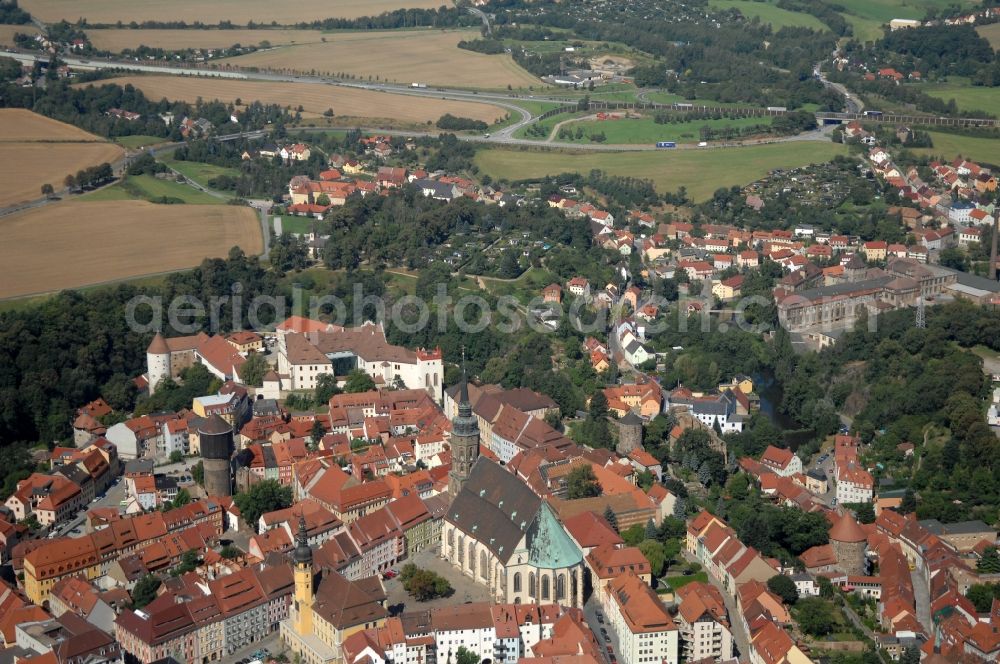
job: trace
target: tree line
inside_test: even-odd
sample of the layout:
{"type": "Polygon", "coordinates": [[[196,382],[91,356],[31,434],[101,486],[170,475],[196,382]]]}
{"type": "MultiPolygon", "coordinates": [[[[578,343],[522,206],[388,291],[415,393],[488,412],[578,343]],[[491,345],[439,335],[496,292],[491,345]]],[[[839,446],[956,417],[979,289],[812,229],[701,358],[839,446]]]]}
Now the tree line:
{"type": "MultiPolygon", "coordinates": [[[[0,446],[41,441],[48,443],[68,439],[75,409],[101,395],[114,409],[131,409],[136,394],[132,379],[145,370],[145,350],[153,333],[136,332],[126,323],[126,304],[137,295],[160,295],[167,302],[180,295],[191,295],[207,303],[210,297],[231,296],[231,284],[239,282],[243,287],[243,299],[238,301],[241,320],[247,320],[249,303],[254,295],[280,293],[275,273],[265,270],[256,257],[248,257],[235,248],[226,259],[207,259],[195,270],[167,275],[161,285],[138,287],[127,284],[83,292],[65,291],[38,304],[0,313],[0,446]]],[[[220,320],[225,330],[230,329],[234,318],[231,298],[222,304],[220,320]]],[[[209,320],[193,320],[195,327],[209,331],[209,320]]],[[[149,314],[140,306],[137,317],[149,314]]]]}
{"type": "MultiPolygon", "coordinates": [[[[880,314],[876,332],[868,331],[867,320],[862,320],[832,348],[809,354],[780,353],[775,370],[785,389],[780,409],[802,422],[813,418],[817,408],[829,408],[853,414],[853,426],[865,442],[872,442],[872,455],[891,467],[897,488],[910,488],[916,495],[916,512],[919,518],[936,518],[946,523],[977,517],[989,523],[997,521],[1000,497],[1000,442],[986,423],[983,413],[989,387],[980,358],[967,350],[977,345],[1000,351],[1000,312],[961,301],[926,309],[926,328],[915,328],[912,309],[880,314]],[[895,446],[903,442],[915,443],[920,465],[904,460],[895,446]]],[[[780,347],[789,347],[786,333],[779,331],[776,340],[780,347]]]]}

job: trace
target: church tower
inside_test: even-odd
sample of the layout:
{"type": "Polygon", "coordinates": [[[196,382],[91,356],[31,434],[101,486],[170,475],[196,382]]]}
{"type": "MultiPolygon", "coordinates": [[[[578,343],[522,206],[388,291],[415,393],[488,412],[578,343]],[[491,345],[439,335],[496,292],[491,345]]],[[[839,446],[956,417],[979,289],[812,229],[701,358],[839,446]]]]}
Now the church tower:
{"type": "Polygon", "coordinates": [[[309,545],[304,516],[300,515],[297,538],[297,544],[293,553],[295,594],[294,609],[294,629],[299,636],[312,635],[312,610],[314,598],[313,578],[312,551],[309,545]]]}
{"type": "Polygon", "coordinates": [[[468,478],[472,468],[479,456],[480,435],[477,418],[473,415],[468,393],[467,375],[463,372],[457,416],[452,421],[452,429],[450,439],[450,443],[452,458],[452,466],[449,476],[449,494],[453,500],[460,492],[468,478]]]}

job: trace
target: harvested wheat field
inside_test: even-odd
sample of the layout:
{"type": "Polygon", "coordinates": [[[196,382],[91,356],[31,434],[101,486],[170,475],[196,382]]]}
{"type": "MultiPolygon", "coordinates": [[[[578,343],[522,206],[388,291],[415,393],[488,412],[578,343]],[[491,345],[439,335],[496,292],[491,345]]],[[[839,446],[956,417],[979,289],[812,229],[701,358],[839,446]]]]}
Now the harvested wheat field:
{"type": "Polygon", "coordinates": [[[244,104],[253,101],[296,108],[301,105],[303,109],[303,117],[318,117],[328,109],[333,109],[336,116],[382,120],[389,126],[401,123],[423,123],[436,121],[444,113],[481,120],[489,124],[505,116],[507,110],[488,104],[436,99],[333,86],[311,84],[281,83],[164,76],[129,76],[99,81],[100,84],[115,83],[122,85],[130,84],[141,90],[148,98],[155,100],[166,98],[170,100],[194,102],[199,98],[229,102],[239,98],[244,104]]]}
{"type": "Polygon", "coordinates": [[[169,22],[181,20],[211,24],[227,21],[244,25],[248,22],[288,25],[328,18],[353,18],[376,15],[402,8],[420,8],[433,9],[445,4],[442,0],[295,0],[291,2],[281,2],[273,0],[173,0],[166,2],[162,0],[21,0],[20,6],[36,18],[48,23],[64,19],[74,23],[84,17],[90,25],[115,25],[119,21],[125,23],[151,21],[169,22]]]}
{"type": "Polygon", "coordinates": [[[1000,23],[986,25],[977,27],[976,30],[983,38],[987,39],[992,47],[996,50],[1000,50],[1000,23]]]}
{"type": "Polygon", "coordinates": [[[251,208],[234,206],[156,205],[142,201],[87,202],[83,200],[70,200],[23,212],[0,219],[0,229],[5,240],[0,245],[0,298],[10,298],[74,288],[193,267],[206,257],[225,256],[232,247],[239,245],[248,255],[262,252],[261,227],[256,213],[251,208]]]}
{"type": "Polygon", "coordinates": [[[370,77],[405,84],[419,82],[435,85],[481,88],[505,88],[509,85],[515,88],[544,85],[541,81],[515,63],[510,55],[488,55],[457,48],[457,42],[479,38],[479,32],[471,30],[399,30],[393,31],[347,32],[328,34],[326,42],[276,48],[223,60],[231,65],[283,71],[320,72],[332,74],[347,73],[366,79],[370,77]]]}
{"type": "Polygon", "coordinates": [[[23,25],[0,25],[0,46],[10,47],[14,45],[14,36],[18,33],[28,34],[33,36],[39,34],[38,28],[34,25],[27,24],[23,25]]]}
{"type": "Polygon", "coordinates": [[[199,48],[214,49],[227,48],[237,44],[245,46],[256,46],[265,41],[274,46],[320,42],[325,36],[318,30],[263,29],[222,30],[214,29],[115,29],[87,29],[87,36],[97,49],[116,52],[141,46],[174,50],[199,48]]]}
{"type": "Polygon", "coordinates": [[[0,207],[31,201],[41,197],[41,186],[47,183],[53,185],[55,191],[63,190],[63,182],[67,174],[75,174],[82,169],[105,162],[113,163],[124,154],[121,147],[110,143],[56,143],[48,144],[25,142],[1,142],[0,147],[0,207]]]}
{"type": "Polygon", "coordinates": [[[65,176],[104,162],[114,163],[125,154],[122,148],[77,128],[22,109],[1,109],[0,114],[0,208],[41,198],[41,185],[48,183],[57,191],[62,189],[65,176]]]}
{"type": "Polygon", "coordinates": [[[54,120],[25,109],[0,109],[0,141],[9,141],[32,142],[36,141],[55,142],[104,142],[103,138],[87,132],[74,126],[54,120]]]}

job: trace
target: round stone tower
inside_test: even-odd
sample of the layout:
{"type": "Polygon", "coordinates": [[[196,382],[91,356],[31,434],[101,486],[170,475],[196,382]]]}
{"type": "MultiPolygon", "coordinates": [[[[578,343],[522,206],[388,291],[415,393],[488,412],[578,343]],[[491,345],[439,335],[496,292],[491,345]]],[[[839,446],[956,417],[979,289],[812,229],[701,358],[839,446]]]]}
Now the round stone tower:
{"type": "Polygon", "coordinates": [[[831,546],[838,560],[838,567],[845,573],[849,575],[864,575],[866,571],[866,549],[867,535],[850,513],[842,516],[830,531],[829,536],[831,546]]]}
{"type": "Polygon", "coordinates": [[[147,366],[148,386],[150,394],[153,394],[157,385],[165,378],[171,378],[170,353],[169,347],[161,334],[157,332],[151,342],[147,349],[147,366]]]}
{"type": "Polygon", "coordinates": [[[617,421],[619,432],[619,439],[615,450],[621,455],[626,455],[633,450],[642,448],[642,429],[643,423],[641,418],[634,411],[630,411],[623,417],[617,421]]]}
{"type": "Polygon", "coordinates": [[[233,451],[233,427],[216,414],[200,425],[199,429],[200,445],[200,450],[204,471],[204,488],[209,496],[232,496],[232,479],[230,462],[233,451]]]}

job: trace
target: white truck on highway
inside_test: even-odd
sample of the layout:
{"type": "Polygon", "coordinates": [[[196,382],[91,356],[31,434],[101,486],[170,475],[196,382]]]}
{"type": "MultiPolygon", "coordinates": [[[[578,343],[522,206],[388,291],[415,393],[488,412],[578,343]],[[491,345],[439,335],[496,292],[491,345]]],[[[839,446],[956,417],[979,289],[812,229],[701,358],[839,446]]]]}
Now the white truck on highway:
{"type": "Polygon", "coordinates": [[[414,82],[415,83],[411,83],[411,88],[426,88],[427,84],[426,83],[422,83],[414,82]]]}

